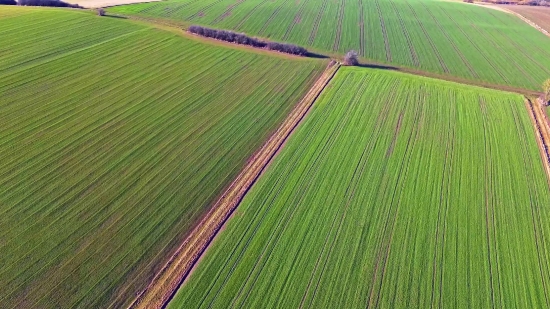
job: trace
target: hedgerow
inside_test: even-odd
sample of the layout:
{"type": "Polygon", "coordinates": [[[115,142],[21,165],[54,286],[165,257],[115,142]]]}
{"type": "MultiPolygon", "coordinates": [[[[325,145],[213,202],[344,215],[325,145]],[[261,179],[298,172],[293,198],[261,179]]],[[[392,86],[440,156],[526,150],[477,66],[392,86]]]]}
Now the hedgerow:
{"type": "Polygon", "coordinates": [[[308,52],[305,48],[292,44],[264,41],[256,38],[250,37],[242,33],[237,33],[232,31],[212,29],[196,25],[193,25],[188,28],[189,32],[202,36],[239,44],[243,45],[247,45],[258,48],[264,48],[285,53],[302,56],[306,56],[308,52]]]}

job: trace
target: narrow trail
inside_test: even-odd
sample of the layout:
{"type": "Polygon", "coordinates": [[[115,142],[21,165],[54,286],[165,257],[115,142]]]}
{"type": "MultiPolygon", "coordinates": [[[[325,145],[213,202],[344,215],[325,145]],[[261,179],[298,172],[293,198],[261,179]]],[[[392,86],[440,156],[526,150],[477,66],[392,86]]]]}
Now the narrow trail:
{"type": "Polygon", "coordinates": [[[339,69],[340,65],[336,64],[327,68],[311,88],[272,136],[248,162],[246,166],[202,220],[195,229],[181,245],[143,291],[137,295],[128,308],[163,308],[173,296],[181,284],[189,274],[199,259],[248,191],[268,165],[310,109],[315,101],[339,69]]]}
{"type": "Polygon", "coordinates": [[[531,119],[534,126],[537,143],[540,149],[541,157],[543,161],[544,168],[548,178],[549,184],[550,186],[550,125],[548,121],[548,117],[544,113],[542,103],[538,98],[534,104],[530,99],[525,98],[525,104],[528,110],[531,119]]]}

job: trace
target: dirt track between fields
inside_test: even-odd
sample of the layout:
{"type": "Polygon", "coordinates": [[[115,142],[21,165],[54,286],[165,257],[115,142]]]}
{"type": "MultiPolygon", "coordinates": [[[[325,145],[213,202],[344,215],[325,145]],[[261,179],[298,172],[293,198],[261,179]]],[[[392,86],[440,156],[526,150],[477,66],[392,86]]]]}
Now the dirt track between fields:
{"type": "Polygon", "coordinates": [[[339,67],[339,63],[326,69],[304,97],[297,105],[277,130],[255,155],[249,160],[246,166],[202,220],[195,230],[193,231],[159,272],[145,290],[138,294],[129,307],[134,308],[143,308],[152,309],[165,307],[179,287],[188,276],[214,238],[237,207],[245,195],[271,161],[276,154],[310,109],[314,102],[336,73],[339,67]]]}
{"type": "Polygon", "coordinates": [[[525,103],[529,112],[530,117],[533,123],[536,134],[537,143],[539,147],[545,171],[550,183],[550,124],[547,115],[545,114],[541,103],[538,99],[533,102],[530,100],[526,99],[525,103]]]}

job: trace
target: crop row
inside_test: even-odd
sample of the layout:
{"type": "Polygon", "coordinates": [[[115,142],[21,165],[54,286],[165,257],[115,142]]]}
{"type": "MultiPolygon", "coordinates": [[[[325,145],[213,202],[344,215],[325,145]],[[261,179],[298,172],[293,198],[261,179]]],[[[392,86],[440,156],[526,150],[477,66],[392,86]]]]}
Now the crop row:
{"type": "Polygon", "coordinates": [[[286,41],[329,53],[344,53],[351,49],[359,50],[363,57],[377,61],[480,81],[532,89],[537,89],[550,70],[550,42],[547,37],[512,15],[476,6],[453,2],[439,2],[420,0],[374,0],[367,3],[362,0],[314,1],[302,0],[298,1],[282,0],[273,1],[249,0],[237,4],[229,0],[211,0],[186,6],[180,10],[171,11],[182,0],[169,0],[161,3],[141,4],[117,7],[110,10],[115,12],[172,18],[195,23],[215,25],[220,28],[233,29],[279,41],[286,41]],[[232,12],[230,16],[223,15],[228,11],[232,12]]]}
{"type": "Polygon", "coordinates": [[[119,19],[103,19],[88,13],[43,9],[35,10],[15,7],[6,9],[15,13],[9,18],[0,20],[0,31],[8,44],[2,47],[10,56],[12,46],[19,56],[2,60],[0,72],[0,122],[0,239],[0,308],[32,307],[49,308],[87,307],[92,308],[123,307],[147,285],[148,281],[255,151],[285,117],[323,69],[323,62],[307,59],[291,60],[201,44],[171,33],[136,25],[119,19]],[[82,25],[82,32],[66,31],[74,25],[82,25]],[[29,22],[29,15],[39,21],[36,25],[29,22]],[[26,42],[26,49],[20,49],[21,42],[26,42]]]}
{"type": "Polygon", "coordinates": [[[478,308],[499,307],[547,307],[550,272],[548,263],[550,190],[542,167],[533,129],[521,96],[385,71],[343,68],[316,103],[313,110],[263,176],[244,199],[237,212],[206,253],[190,278],[179,290],[169,308],[223,308],[236,307],[259,308],[461,308],[470,306],[478,308]]]}

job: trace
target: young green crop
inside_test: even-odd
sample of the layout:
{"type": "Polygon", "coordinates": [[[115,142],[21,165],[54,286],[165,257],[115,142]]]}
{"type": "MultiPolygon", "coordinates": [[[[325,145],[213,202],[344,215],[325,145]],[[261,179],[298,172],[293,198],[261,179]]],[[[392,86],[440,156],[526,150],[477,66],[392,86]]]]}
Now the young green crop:
{"type": "Polygon", "coordinates": [[[235,1],[231,0],[170,0],[155,3],[139,4],[110,8],[110,12],[176,20],[186,24],[204,24],[220,28],[236,30],[278,41],[286,41],[327,53],[337,53],[341,55],[350,50],[360,51],[361,56],[375,61],[490,83],[534,89],[550,74],[550,39],[513,15],[461,2],[421,0],[305,0],[301,1],[287,0],[268,1],[264,0],[235,1]]]}
{"type": "Polygon", "coordinates": [[[113,18],[97,17],[91,13],[54,9],[1,8],[0,23],[0,124],[0,274],[0,308],[91,308],[124,307],[144,288],[198,220],[239,172],[248,159],[285,117],[318,76],[325,65],[324,61],[275,57],[197,43],[175,34],[113,18]]]}
{"type": "Polygon", "coordinates": [[[264,175],[253,188],[170,304],[169,308],[489,308],[548,308],[550,213],[550,192],[530,121],[521,96],[391,72],[343,67],[315,105],[311,112],[264,175]]]}

